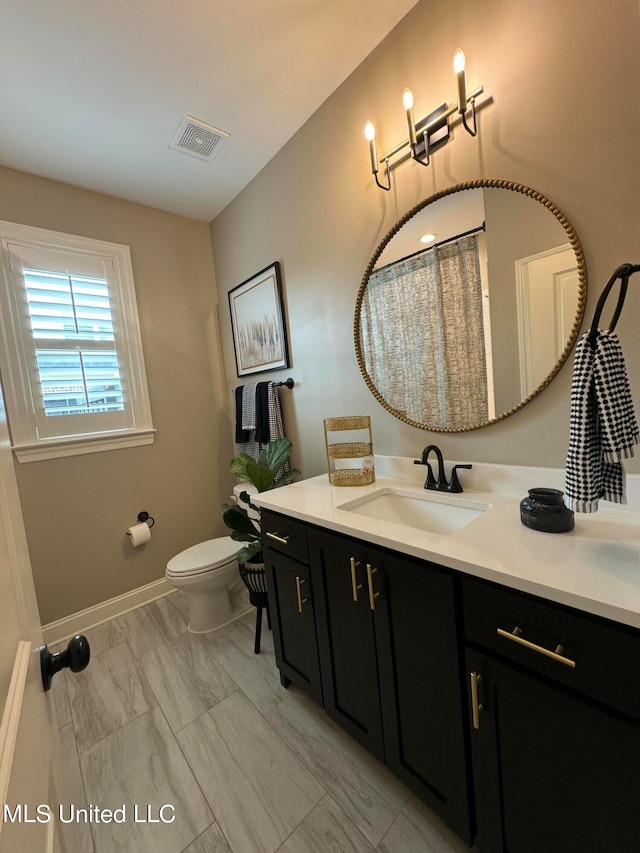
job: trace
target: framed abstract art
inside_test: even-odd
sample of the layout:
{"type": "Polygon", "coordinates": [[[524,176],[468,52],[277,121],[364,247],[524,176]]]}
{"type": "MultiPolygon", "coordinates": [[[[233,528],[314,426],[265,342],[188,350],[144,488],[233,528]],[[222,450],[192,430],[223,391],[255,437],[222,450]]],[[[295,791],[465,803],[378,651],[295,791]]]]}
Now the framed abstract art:
{"type": "Polygon", "coordinates": [[[280,262],[275,262],[228,292],[237,372],[238,377],[288,367],[289,361],[283,305],[280,269],[280,262]]]}

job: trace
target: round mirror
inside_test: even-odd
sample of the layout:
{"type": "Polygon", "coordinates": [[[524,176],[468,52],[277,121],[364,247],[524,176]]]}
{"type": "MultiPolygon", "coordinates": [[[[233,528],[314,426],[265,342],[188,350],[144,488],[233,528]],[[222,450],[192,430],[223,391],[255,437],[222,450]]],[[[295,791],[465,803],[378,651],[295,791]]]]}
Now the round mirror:
{"type": "Polygon", "coordinates": [[[583,253],[576,233],[564,215],[546,197],[524,186],[501,180],[480,180],[454,186],[423,201],[396,223],[377,248],[366,269],[357,298],[354,329],[357,358],[367,385],[382,405],[400,420],[422,429],[440,432],[460,432],[481,428],[511,415],[538,394],[554,377],[569,354],[580,329],[586,298],[586,272],[583,253]]]}

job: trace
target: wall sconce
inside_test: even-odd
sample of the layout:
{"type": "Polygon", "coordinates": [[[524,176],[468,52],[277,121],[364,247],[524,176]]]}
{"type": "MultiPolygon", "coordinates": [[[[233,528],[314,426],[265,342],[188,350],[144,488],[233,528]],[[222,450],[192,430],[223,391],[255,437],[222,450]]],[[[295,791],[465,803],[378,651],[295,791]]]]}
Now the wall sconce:
{"type": "Polygon", "coordinates": [[[371,165],[372,172],[377,185],[382,189],[391,190],[389,159],[387,155],[379,162],[384,162],[387,182],[387,186],[381,184],[378,178],[378,166],[377,151],[375,137],[375,128],[372,122],[368,121],[365,126],[365,136],[369,142],[371,165]]]}
{"type": "Polygon", "coordinates": [[[403,106],[405,111],[408,131],[408,138],[394,147],[379,159],[377,153],[375,127],[369,120],[365,127],[365,136],[369,143],[371,169],[378,187],[387,191],[391,189],[390,168],[390,160],[408,146],[412,159],[424,166],[428,166],[430,162],[430,155],[436,148],[447,143],[450,137],[449,126],[449,117],[455,113],[459,114],[465,130],[472,136],[477,136],[477,126],[475,100],[484,92],[482,85],[466,96],[465,55],[459,48],[454,55],[453,66],[457,78],[458,96],[458,103],[451,105],[445,103],[416,123],[414,119],[413,108],[414,101],[412,90],[405,88],[403,94],[403,106]],[[381,183],[378,177],[380,164],[384,164],[386,183],[381,183]],[[472,121],[470,126],[467,120],[467,114],[470,105],[472,121]]]}

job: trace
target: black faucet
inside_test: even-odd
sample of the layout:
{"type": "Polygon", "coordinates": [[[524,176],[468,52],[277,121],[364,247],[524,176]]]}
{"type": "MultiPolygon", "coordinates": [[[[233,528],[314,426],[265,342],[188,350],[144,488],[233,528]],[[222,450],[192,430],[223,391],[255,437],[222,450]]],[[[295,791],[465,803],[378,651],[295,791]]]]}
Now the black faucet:
{"type": "Polygon", "coordinates": [[[447,482],[442,452],[434,443],[424,448],[421,459],[414,460],[414,464],[421,464],[427,466],[427,477],[424,486],[425,489],[441,491],[445,491],[453,493],[461,493],[463,489],[458,478],[457,469],[472,469],[472,464],[460,464],[453,467],[451,477],[451,481],[447,482]],[[435,452],[438,463],[438,476],[437,481],[434,475],[432,467],[428,460],[431,451],[435,452]]]}

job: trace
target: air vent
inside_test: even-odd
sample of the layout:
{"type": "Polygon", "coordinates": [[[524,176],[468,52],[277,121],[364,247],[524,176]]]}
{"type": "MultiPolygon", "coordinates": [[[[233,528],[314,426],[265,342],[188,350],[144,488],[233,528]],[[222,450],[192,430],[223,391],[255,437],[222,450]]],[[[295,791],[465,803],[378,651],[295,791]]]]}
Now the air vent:
{"type": "Polygon", "coordinates": [[[186,114],[180,123],[170,147],[174,149],[206,161],[211,161],[216,157],[226,141],[229,137],[228,133],[186,114]]]}

